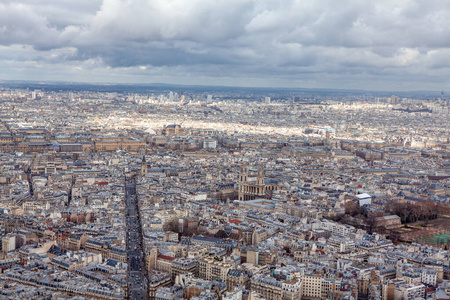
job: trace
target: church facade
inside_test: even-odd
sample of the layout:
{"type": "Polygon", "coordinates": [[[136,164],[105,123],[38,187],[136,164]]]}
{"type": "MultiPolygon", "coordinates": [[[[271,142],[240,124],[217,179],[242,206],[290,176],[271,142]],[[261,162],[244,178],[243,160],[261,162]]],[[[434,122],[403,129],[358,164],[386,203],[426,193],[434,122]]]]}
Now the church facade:
{"type": "Polygon", "coordinates": [[[242,166],[240,170],[239,179],[239,190],[238,197],[239,201],[245,201],[263,198],[266,199],[271,199],[272,197],[273,191],[280,190],[284,188],[283,184],[279,180],[270,178],[265,178],[265,173],[262,167],[258,168],[257,174],[250,173],[247,166],[242,166]]]}

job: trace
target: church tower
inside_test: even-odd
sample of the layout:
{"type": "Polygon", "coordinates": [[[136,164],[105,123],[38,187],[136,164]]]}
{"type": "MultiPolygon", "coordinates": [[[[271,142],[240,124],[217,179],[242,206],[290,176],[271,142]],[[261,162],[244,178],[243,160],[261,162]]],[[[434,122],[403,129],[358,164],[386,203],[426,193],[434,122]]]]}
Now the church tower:
{"type": "Polygon", "coordinates": [[[239,181],[242,182],[247,182],[248,172],[248,167],[246,166],[241,166],[240,172],[239,177],[240,175],[239,181]]]}
{"type": "Polygon", "coordinates": [[[264,178],[265,176],[264,169],[265,168],[261,167],[259,169],[258,167],[257,180],[257,185],[261,185],[260,186],[264,185],[264,178]]]}
{"type": "Polygon", "coordinates": [[[141,176],[143,176],[147,174],[147,163],[145,158],[145,154],[142,159],[141,168],[141,176]]]}
{"type": "Polygon", "coordinates": [[[246,166],[241,166],[239,176],[239,185],[238,198],[240,201],[244,201],[244,198],[246,186],[248,175],[248,167],[246,166]]]}

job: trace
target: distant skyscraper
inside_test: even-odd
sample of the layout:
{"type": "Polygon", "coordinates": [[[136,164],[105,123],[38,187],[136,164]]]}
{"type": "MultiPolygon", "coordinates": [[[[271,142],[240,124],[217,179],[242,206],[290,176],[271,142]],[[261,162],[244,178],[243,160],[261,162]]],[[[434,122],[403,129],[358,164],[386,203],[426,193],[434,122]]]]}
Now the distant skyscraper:
{"type": "Polygon", "coordinates": [[[208,95],[207,98],[207,103],[212,103],[212,95],[208,95]]]}
{"type": "Polygon", "coordinates": [[[394,95],[392,95],[390,99],[391,101],[391,103],[396,104],[398,103],[400,98],[394,95]]]}
{"type": "Polygon", "coordinates": [[[271,100],[271,98],[269,97],[265,97],[265,102],[266,104],[270,104],[271,100]]]}

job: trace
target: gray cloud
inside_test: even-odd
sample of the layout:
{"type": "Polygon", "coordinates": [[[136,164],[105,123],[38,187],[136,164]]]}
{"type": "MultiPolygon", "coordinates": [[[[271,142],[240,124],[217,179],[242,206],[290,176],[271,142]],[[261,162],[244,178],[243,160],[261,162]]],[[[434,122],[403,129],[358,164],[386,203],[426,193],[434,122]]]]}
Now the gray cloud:
{"type": "Polygon", "coordinates": [[[59,0],[5,0],[0,3],[0,63],[4,66],[1,75],[5,79],[13,79],[39,72],[44,79],[75,80],[79,78],[96,81],[160,81],[178,83],[262,85],[273,84],[306,87],[338,87],[380,89],[412,88],[417,89],[440,89],[449,86],[450,62],[450,3],[446,1],[399,1],[381,0],[377,1],[335,0],[306,1],[294,0],[281,1],[265,0],[96,0],[63,1],[59,0]]]}

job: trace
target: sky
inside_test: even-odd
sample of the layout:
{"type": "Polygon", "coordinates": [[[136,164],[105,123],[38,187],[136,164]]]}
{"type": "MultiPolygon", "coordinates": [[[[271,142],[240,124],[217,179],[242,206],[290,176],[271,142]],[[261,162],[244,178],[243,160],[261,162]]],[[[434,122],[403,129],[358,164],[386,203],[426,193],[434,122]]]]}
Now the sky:
{"type": "Polygon", "coordinates": [[[117,0],[0,0],[0,80],[16,80],[125,83],[169,83],[173,84],[311,88],[331,88],[404,91],[413,90],[450,90],[450,0],[378,0],[374,1],[328,0],[117,0]]]}

